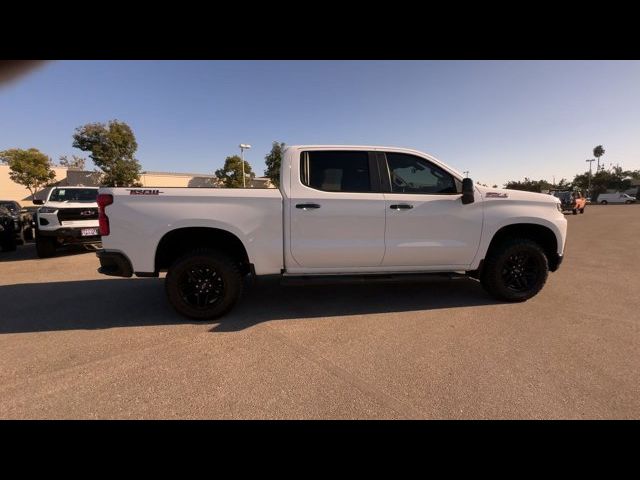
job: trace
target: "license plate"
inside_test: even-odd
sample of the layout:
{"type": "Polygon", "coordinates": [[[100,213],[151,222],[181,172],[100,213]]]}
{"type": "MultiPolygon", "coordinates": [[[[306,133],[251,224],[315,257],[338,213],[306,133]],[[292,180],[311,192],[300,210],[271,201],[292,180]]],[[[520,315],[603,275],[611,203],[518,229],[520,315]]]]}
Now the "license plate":
{"type": "Polygon", "coordinates": [[[82,229],[81,230],[81,236],[97,236],[98,234],[98,229],[96,228],[84,228],[82,229]]]}

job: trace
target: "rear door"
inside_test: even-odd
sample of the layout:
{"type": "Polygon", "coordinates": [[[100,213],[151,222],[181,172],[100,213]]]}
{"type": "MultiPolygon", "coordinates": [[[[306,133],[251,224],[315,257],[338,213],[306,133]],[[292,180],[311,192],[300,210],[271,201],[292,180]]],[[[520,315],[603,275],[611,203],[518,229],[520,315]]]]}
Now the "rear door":
{"type": "Polygon", "coordinates": [[[300,178],[291,178],[290,219],[290,247],[292,257],[300,267],[314,269],[354,267],[373,267],[381,264],[385,251],[384,239],[385,231],[385,200],[380,188],[378,165],[372,152],[357,150],[308,150],[300,153],[300,178]]]}

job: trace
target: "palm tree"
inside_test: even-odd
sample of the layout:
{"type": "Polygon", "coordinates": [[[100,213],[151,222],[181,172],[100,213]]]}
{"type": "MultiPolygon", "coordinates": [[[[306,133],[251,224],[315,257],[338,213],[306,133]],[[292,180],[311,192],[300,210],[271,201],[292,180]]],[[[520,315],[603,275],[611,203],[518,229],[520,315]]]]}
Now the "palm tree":
{"type": "Polygon", "coordinates": [[[605,151],[602,145],[597,145],[593,150],[593,154],[596,158],[598,163],[597,162],[597,167],[596,171],[597,173],[600,169],[600,165],[599,160],[601,156],[605,153],[605,151]]]}

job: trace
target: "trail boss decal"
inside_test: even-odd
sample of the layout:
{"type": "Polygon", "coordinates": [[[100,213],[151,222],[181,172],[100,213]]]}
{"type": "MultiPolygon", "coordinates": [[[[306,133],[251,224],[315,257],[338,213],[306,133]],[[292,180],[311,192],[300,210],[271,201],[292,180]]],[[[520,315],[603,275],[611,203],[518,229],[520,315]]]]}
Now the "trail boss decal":
{"type": "Polygon", "coordinates": [[[508,194],[507,193],[491,192],[487,192],[485,195],[486,198],[508,198],[508,194]]]}
{"type": "Polygon", "coordinates": [[[130,191],[130,195],[158,195],[164,192],[161,192],[157,189],[127,189],[130,191]]]}

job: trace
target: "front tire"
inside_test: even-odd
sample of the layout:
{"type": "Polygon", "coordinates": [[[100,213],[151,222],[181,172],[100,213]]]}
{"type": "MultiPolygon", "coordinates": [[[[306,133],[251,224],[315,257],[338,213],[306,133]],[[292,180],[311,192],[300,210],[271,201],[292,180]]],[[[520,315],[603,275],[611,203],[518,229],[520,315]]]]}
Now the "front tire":
{"type": "Polygon", "coordinates": [[[577,215],[577,209],[573,209],[572,211],[573,215],[577,215]]]}
{"type": "Polygon", "coordinates": [[[531,240],[522,238],[513,238],[506,241],[493,248],[487,257],[481,277],[481,284],[494,298],[511,302],[521,302],[533,297],[540,291],[546,282],[549,270],[547,257],[539,244],[531,240]]]}
{"type": "Polygon", "coordinates": [[[602,206],[603,205],[607,205],[608,203],[608,201],[604,200],[600,202],[602,206]]]}
{"type": "Polygon", "coordinates": [[[172,264],[168,271],[165,281],[166,294],[170,303],[177,312],[186,317],[200,321],[215,319],[227,313],[235,304],[241,296],[243,287],[242,276],[236,263],[228,256],[214,250],[206,249],[197,249],[181,257],[172,264]]]}
{"type": "Polygon", "coordinates": [[[56,242],[55,238],[51,237],[44,237],[36,235],[36,248],[37,254],[39,258],[48,258],[54,256],[56,252],[56,242]]]}
{"type": "Polygon", "coordinates": [[[584,208],[583,208],[581,209],[580,210],[580,214],[584,214],[584,208]]]}

